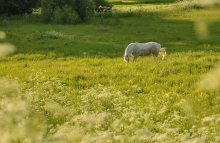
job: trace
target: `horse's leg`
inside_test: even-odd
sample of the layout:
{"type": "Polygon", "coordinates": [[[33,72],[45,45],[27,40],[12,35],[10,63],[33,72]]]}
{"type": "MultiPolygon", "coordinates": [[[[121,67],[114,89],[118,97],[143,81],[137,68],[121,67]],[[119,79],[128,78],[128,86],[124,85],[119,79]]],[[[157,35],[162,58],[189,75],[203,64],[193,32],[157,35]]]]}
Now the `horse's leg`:
{"type": "Polygon", "coordinates": [[[137,56],[134,56],[133,61],[134,62],[138,61],[137,60],[137,56]]]}
{"type": "Polygon", "coordinates": [[[154,53],[156,54],[153,54],[154,60],[157,61],[158,59],[158,53],[154,53]]]}

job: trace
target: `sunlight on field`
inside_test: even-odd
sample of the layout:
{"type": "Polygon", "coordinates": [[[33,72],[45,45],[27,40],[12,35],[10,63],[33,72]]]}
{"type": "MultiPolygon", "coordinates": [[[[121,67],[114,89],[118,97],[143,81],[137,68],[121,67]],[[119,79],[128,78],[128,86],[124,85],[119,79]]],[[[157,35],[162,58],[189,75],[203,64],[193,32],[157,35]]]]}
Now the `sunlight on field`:
{"type": "Polygon", "coordinates": [[[143,12],[156,12],[168,10],[172,10],[174,9],[174,5],[176,4],[165,4],[167,5],[159,4],[134,4],[127,6],[122,4],[120,5],[119,3],[117,6],[116,4],[113,8],[113,10],[115,10],[125,12],[136,12],[134,11],[143,12]]]}
{"type": "Polygon", "coordinates": [[[146,141],[165,142],[186,141],[191,142],[192,140],[203,141],[218,141],[219,137],[219,128],[217,128],[215,123],[219,123],[220,117],[217,110],[208,104],[214,101],[218,104],[212,103],[217,107],[220,99],[215,94],[193,91],[192,86],[198,81],[199,77],[210,69],[218,58],[218,54],[213,54],[209,56],[205,53],[172,54],[165,60],[155,64],[151,58],[139,59],[138,63],[126,65],[121,58],[112,59],[104,58],[100,59],[86,58],[63,59],[38,61],[26,60],[20,61],[8,60],[5,64],[1,64],[0,74],[5,71],[8,71],[7,75],[19,79],[20,84],[22,79],[25,83],[21,86],[14,82],[6,80],[0,80],[1,106],[8,105],[1,112],[8,115],[3,117],[6,121],[15,120],[14,123],[1,121],[0,123],[4,125],[1,131],[5,141],[20,140],[47,142],[103,142],[107,141],[114,142],[141,142],[146,141]],[[11,137],[16,132],[20,132],[21,134],[11,137]],[[203,100],[203,106],[197,106],[203,100]],[[9,130],[10,125],[15,130],[9,130]],[[12,105],[16,103],[16,108],[12,105]],[[209,110],[204,110],[209,106],[209,110]],[[198,61],[197,57],[201,57],[198,61]],[[42,134],[46,132],[46,136],[42,134]],[[16,73],[20,71],[19,75],[16,73]]]}

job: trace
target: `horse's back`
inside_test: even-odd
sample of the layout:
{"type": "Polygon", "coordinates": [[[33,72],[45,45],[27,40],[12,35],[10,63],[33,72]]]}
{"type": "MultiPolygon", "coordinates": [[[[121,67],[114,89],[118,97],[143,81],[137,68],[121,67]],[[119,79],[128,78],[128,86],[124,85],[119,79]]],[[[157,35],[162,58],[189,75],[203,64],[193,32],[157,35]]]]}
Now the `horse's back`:
{"type": "Polygon", "coordinates": [[[154,52],[152,53],[156,52],[160,52],[159,51],[161,47],[161,45],[160,44],[156,42],[152,42],[142,43],[134,42],[136,43],[131,43],[127,46],[126,51],[128,52],[129,50],[129,53],[138,54],[144,54],[142,55],[148,54],[154,52]]]}
{"type": "Polygon", "coordinates": [[[145,49],[155,49],[159,50],[161,47],[161,45],[159,43],[155,42],[148,42],[146,43],[132,43],[132,46],[136,48],[145,49]]]}
{"type": "Polygon", "coordinates": [[[159,43],[155,42],[149,42],[147,43],[134,43],[135,46],[132,47],[134,47],[133,51],[133,55],[146,56],[151,54],[156,55],[158,54],[161,47],[161,45],[159,43]]]}
{"type": "Polygon", "coordinates": [[[155,42],[146,42],[148,43],[143,43],[143,44],[148,46],[149,47],[161,48],[161,45],[159,43],[155,42]]]}

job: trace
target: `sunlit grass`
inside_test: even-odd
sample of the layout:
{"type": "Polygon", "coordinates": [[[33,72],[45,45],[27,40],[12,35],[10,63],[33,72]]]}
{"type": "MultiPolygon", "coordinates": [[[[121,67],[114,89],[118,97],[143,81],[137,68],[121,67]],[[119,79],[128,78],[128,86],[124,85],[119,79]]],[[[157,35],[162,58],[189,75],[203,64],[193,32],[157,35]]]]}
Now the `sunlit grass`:
{"type": "Polygon", "coordinates": [[[167,5],[161,4],[147,4],[149,5],[143,4],[134,4],[130,6],[128,6],[121,4],[123,5],[117,5],[113,7],[113,10],[118,10],[127,12],[132,11],[132,12],[136,11],[147,12],[153,12],[160,11],[166,9],[164,10],[171,8],[173,8],[171,7],[175,4],[165,4],[167,5]]]}
{"type": "MultiPolygon", "coordinates": [[[[11,112],[24,122],[24,126],[20,128],[16,124],[12,125],[19,131],[36,123],[35,128],[31,130],[27,129],[25,134],[14,136],[21,140],[27,139],[51,142],[54,140],[58,142],[68,142],[69,140],[77,142],[94,140],[102,142],[108,140],[115,142],[121,139],[121,142],[152,141],[161,142],[165,140],[169,142],[193,140],[199,140],[216,141],[219,136],[219,131],[215,123],[219,122],[219,101],[218,92],[205,92],[196,89],[197,82],[201,80],[204,74],[211,69],[219,59],[218,54],[212,53],[196,52],[198,53],[186,53],[170,54],[168,58],[164,61],[155,62],[152,57],[138,59],[137,63],[125,64],[121,57],[112,59],[104,58],[67,58],[52,60],[41,60],[37,61],[29,60],[16,61],[16,59],[9,59],[0,64],[0,75],[4,75],[9,79],[15,79],[23,86],[19,86],[22,92],[18,91],[18,88],[9,82],[3,81],[3,95],[8,92],[13,95],[12,97],[2,96],[8,100],[12,101],[15,97],[19,108],[11,108],[11,112]],[[31,115],[21,114],[17,115],[17,109],[23,110],[31,115]],[[35,136],[24,136],[33,132],[35,136]],[[22,97],[21,102],[16,99],[22,97]],[[29,108],[23,108],[23,106],[29,106],[29,108]],[[31,118],[34,114],[35,119],[31,118]]],[[[14,132],[9,131],[8,137],[14,134],[14,132]]],[[[8,115],[7,118],[15,118],[14,116],[8,115]]],[[[12,124],[8,123],[8,126],[12,124]]]]}

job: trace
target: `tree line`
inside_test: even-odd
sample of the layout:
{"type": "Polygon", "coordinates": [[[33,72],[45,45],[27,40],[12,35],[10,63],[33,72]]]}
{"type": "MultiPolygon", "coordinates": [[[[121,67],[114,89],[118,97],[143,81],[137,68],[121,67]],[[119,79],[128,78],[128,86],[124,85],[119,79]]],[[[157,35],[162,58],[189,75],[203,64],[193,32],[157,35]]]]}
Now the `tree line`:
{"type": "Polygon", "coordinates": [[[17,15],[29,14],[32,13],[33,8],[40,8],[41,12],[42,20],[47,23],[55,23],[64,24],[66,23],[71,24],[88,21],[90,19],[94,16],[95,12],[98,11],[100,6],[104,6],[110,8],[111,8],[111,4],[109,3],[105,0],[0,0],[0,14],[8,16],[17,15]]]}

